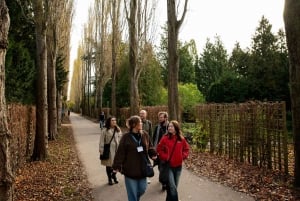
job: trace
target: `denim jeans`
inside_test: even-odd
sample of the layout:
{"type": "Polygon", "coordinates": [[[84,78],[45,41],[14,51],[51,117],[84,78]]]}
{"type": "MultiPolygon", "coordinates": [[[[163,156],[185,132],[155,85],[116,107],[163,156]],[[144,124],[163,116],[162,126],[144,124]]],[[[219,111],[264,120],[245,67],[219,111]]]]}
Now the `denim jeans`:
{"type": "Polygon", "coordinates": [[[138,179],[133,179],[125,176],[125,184],[127,192],[128,197],[128,201],[139,201],[141,196],[145,193],[147,186],[147,180],[146,178],[138,179]]]}
{"type": "Polygon", "coordinates": [[[174,167],[176,168],[171,167],[169,171],[169,183],[167,188],[167,192],[166,201],[178,201],[178,195],[177,188],[178,184],[182,169],[182,166],[178,166],[180,167],[174,167]]]}

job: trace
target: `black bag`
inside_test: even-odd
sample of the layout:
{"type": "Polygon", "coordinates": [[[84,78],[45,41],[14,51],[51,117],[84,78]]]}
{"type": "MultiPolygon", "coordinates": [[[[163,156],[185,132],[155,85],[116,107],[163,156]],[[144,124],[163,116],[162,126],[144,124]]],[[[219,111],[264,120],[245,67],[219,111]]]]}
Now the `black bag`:
{"type": "Polygon", "coordinates": [[[108,144],[104,144],[104,147],[103,152],[104,153],[100,154],[100,160],[105,160],[109,159],[110,149],[110,145],[114,137],[116,129],[114,129],[114,132],[112,137],[109,143],[108,144]]]}
{"type": "Polygon", "coordinates": [[[109,159],[110,149],[110,143],[108,144],[104,144],[104,147],[103,152],[100,156],[100,160],[105,160],[109,159]]]}
{"type": "Polygon", "coordinates": [[[154,176],[154,172],[153,167],[148,157],[145,156],[144,159],[145,161],[144,174],[146,177],[152,177],[154,176]]]}
{"type": "Polygon", "coordinates": [[[163,184],[168,184],[169,178],[169,174],[170,166],[168,161],[161,161],[160,165],[159,176],[159,182],[161,182],[163,184]]]}

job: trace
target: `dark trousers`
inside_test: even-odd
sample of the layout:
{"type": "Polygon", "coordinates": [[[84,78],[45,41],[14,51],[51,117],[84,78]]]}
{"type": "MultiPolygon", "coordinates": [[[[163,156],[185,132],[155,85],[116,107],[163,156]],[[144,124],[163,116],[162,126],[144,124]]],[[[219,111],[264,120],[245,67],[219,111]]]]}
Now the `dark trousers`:
{"type": "Polygon", "coordinates": [[[113,168],[109,166],[106,166],[106,172],[108,177],[108,181],[112,181],[112,179],[116,182],[117,181],[116,174],[117,173],[113,172],[113,168]]]}

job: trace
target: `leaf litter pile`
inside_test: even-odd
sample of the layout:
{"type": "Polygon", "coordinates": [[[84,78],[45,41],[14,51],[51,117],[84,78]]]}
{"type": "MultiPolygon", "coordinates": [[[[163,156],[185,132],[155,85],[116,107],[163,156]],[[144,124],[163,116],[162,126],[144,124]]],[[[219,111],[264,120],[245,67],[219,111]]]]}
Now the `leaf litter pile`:
{"type": "Polygon", "coordinates": [[[300,200],[300,191],[292,187],[293,177],[291,176],[285,176],[279,173],[279,172],[267,170],[247,164],[237,162],[224,157],[214,155],[207,153],[195,152],[190,154],[189,158],[185,162],[186,167],[196,175],[201,177],[205,177],[214,182],[218,182],[237,191],[245,193],[251,196],[256,200],[271,201],[289,201],[300,200]]]}
{"type": "MultiPolygon", "coordinates": [[[[71,127],[64,124],[57,140],[53,141],[49,141],[49,149],[48,147],[49,157],[45,162],[36,162],[26,163],[17,173],[15,191],[15,200],[22,201],[40,201],[44,200],[51,201],[92,201],[91,189],[87,180],[86,175],[77,155],[71,127]]],[[[238,163],[221,156],[212,155],[208,153],[200,153],[192,151],[189,157],[185,162],[186,167],[195,174],[201,177],[205,177],[214,182],[218,182],[233,189],[251,195],[255,200],[274,201],[289,201],[300,200],[300,191],[292,188],[293,177],[289,176],[282,176],[279,172],[265,170],[250,165],[238,163]]]]}
{"type": "Polygon", "coordinates": [[[71,201],[83,201],[92,200],[91,191],[86,175],[77,155],[76,149],[71,127],[66,124],[62,126],[58,139],[49,142],[48,149],[48,154],[49,156],[45,162],[34,162],[26,163],[17,173],[15,181],[15,200],[22,201],[71,201]]]}

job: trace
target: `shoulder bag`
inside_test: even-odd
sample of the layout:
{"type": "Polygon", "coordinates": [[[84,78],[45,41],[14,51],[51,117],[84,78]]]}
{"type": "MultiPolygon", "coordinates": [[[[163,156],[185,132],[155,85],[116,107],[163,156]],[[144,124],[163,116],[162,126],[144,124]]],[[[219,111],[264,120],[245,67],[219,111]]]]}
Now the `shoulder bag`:
{"type": "Polygon", "coordinates": [[[105,160],[109,159],[110,149],[110,145],[114,137],[116,129],[114,129],[113,135],[110,141],[108,142],[110,143],[104,144],[104,147],[103,152],[100,156],[100,160],[105,160]]]}

